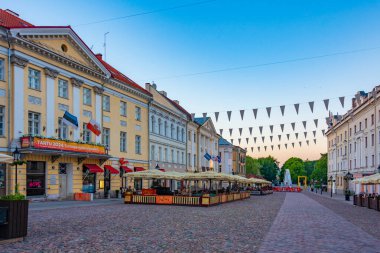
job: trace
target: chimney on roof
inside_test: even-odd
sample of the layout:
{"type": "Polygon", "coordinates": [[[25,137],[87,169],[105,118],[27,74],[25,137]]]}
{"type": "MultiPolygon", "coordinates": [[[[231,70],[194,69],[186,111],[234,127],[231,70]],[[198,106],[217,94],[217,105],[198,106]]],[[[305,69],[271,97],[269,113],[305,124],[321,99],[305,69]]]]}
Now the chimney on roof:
{"type": "Polygon", "coordinates": [[[150,83],[145,83],[145,89],[149,91],[150,91],[150,85],[151,87],[150,83]]]}
{"type": "Polygon", "coordinates": [[[152,83],[152,87],[156,90],[157,90],[157,86],[154,82],[153,80],[152,83]]]}
{"type": "Polygon", "coordinates": [[[181,103],[177,100],[173,100],[173,102],[179,105],[181,103]]]}
{"type": "Polygon", "coordinates": [[[19,14],[9,9],[4,10],[8,13],[17,17],[19,17],[19,14]]]}
{"type": "Polygon", "coordinates": [[[167,97],[167,92],[165,91],[159,91],[160,94],[166,97],[167,97]]]}
{"type": "Polygon", "coordinates": [[[99,53],[95,55],[97,58],[102,60],[102,55],[103,54],[99,53]]]}

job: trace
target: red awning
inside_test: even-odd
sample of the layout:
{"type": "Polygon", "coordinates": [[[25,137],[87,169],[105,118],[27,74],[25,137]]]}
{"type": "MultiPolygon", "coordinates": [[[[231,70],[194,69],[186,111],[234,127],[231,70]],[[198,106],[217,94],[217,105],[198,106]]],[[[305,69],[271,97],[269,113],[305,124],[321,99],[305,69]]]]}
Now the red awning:
{"type": "Polygon", "coordinates": [[[122,169],[127,173],[133,172],[134,171],[126,166],[121,166],[121,170],[122,169]]]}
{"type": "Polygon", "coordinates": [[[141,171],[145,171],[145,169],[141,167],[134,167],[134,169],[136,172],[141,171]]]}
{"type": "Polygon", "coordinates": [[[159,169],[160,171],[165,172],[165,169],[159,169]]]}
{"type": "Polygon", "coordinates": [[[99,173],[104,172],[102,168],[95,164],[84,164],[84,166],[88,169],[90,173],[99,173]]]}
{"type": "Polygon", "coordinates": [[[104,168],[110,171],[111,174],[119,174],[119,171],[116,169],[109,165],[104,165],[104,168]]]}

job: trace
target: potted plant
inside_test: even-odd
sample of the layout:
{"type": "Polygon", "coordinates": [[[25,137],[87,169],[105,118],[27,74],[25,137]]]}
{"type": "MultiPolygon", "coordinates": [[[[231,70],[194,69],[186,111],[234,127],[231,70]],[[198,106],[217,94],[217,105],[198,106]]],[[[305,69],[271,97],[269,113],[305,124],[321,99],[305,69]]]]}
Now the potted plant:
{"type": "MultiPolygon", "coordinates": [[[[14,194],[5,196],[0,198],[0,207],[7,209],[7,215],[5,224],[1,225],[0,223],[0,238],[3,239],[21,238],[27,236],[28,214],[29,201],[25,200],[25,196],[17,192],[14,194]]],[[[18,186],[15,187],[18,189],[18,186]]]]}
{"type": "Polygon", "coordinates": [[[345,199],[346,201],[350,201],[351,191],[348,189],[346,189],[345,192],[345,199]]]}

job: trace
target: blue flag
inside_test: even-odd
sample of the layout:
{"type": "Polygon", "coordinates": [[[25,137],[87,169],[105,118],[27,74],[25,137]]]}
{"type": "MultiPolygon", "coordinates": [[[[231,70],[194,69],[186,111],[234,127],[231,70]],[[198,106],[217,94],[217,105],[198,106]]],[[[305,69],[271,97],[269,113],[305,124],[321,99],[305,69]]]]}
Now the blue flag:
{"type": "Polygon", "coordinates": [[[63,121],[67,124],[73,126],[76,130],[78,127],[78,121],[77,117],[71,114],[67,111],[66,110],[63,116],[63,121]]]}
{"type": "Polygon", "coordinates": [[[209,161],[211,159],[211,155],[206,152],[205,156],[204,154],[204,158],[205,158],[209,161]]]}
{"type": "Polygon", "coordinates": [[[218,160],[218,163],[221,163],[221,157],[219,156],[217,156],[218,160]]]}

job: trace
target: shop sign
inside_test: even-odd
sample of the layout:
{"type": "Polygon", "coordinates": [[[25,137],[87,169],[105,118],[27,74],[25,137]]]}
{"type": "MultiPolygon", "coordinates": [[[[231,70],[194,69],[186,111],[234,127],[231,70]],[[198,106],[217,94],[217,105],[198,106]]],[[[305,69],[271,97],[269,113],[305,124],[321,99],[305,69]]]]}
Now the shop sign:
{"type": "Polygon", "coordinates": [[[156,196],[156,204],[172,204],[173,202],[173,196],[156,196]]]}
{"type": "Polygon", "coordinates": [[[142,195],[147,196],[157,195],[156,194],[156,190],[154,189],[142,189],[142,195]]]}
{"type": "Polygon", "coordinates": [[[39,149],[47,149],[64,151],[84,153],[103,154],[105,154],[105,147],[103,146],[98,146],[94,145],[71,142],[61,140],[57,140],[45,138],[33,137],[22,137],[21,140],[21,147],[24,148],[29,147],[33,147],[39,149]],[[32,143],[30,143],[30,140],[32,140],[32,143]]]}

